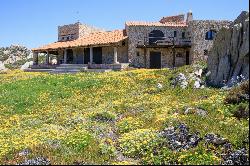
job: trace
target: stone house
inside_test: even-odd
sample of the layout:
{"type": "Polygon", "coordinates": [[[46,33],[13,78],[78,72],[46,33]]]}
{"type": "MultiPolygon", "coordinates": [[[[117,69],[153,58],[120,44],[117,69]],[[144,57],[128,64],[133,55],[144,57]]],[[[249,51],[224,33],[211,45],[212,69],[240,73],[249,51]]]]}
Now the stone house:
{"type": "Polygon", "coordinates": [[[192,12],[188,12],[186,19],[184,14],[178,15],[176,16],[164,17],[158,22],[148,22],[130,21],[125,23],[125,29],[121,30],[107,31],[78,23],[58,27],[58,40],[57,42],[33,49],[34,59],[35,65],[38,65],[39,53],[46,53],[46,65],[51,65],[51,55],[56,56],[57,64],[80,64],[88,66],[90,68],[116,68],[120,69],[130,65],[139,68],[166,68],[177,67],[191,64],[200,60],[206,60],[216,34],[223,26],[229,26],[230,21],[197,20],[193,20],[193,16],[192,12]]]}

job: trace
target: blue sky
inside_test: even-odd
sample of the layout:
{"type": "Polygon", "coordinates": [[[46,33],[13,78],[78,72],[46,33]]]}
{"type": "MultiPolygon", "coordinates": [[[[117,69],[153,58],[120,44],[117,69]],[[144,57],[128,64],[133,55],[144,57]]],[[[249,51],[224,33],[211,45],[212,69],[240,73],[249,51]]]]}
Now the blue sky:
{"type": "Polygon", "coordinates": [[[0,46],[8,46],[11,44],[20,44],[32,48],[49,43],[57,41],[57,26],[74,23],[78,20],[83,23],[85,23],[106,29],[107,30],[120,29],[124,28],[125,21],[157,21],[164,16],[186,13],[190,10],[192,10],[194,15],[194,19],[234,20],[239,15],[242,10],[249,10],[249,0],[1,0],[0,3],[1,8],[0,13],[0,46]]]}

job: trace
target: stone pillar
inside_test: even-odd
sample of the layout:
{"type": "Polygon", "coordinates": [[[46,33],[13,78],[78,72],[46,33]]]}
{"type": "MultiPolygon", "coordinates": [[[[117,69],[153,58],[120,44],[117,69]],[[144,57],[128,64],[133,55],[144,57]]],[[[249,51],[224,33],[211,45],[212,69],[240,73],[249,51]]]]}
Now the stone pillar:
{"type": "Polygon", "coordinates": [[[38,56],[38,52],[33,52],[33,57],[34,65],[38,65],[38,59],[39,61],[38,56]]]}
{"type": "Polygon", "coordinates": [[[117,47],[114,47],[114,64],[119,64],[118,59],[118,51],[117,47]]]}
{"type": "Polygon", "coordinates": [[[90,64],[93,64],[93,47],[90,47],[90,64]]]}
{"type": "Polygon", "coordinates": [[[49,65],[49,51],[45,52],[47,53],[46,56],[46,65],[49,65]]]}
{"type": "Polygon", "coordinates": [[[67,49],[65,49],[64,52],[64,64],[67,64],[67,49]]]}

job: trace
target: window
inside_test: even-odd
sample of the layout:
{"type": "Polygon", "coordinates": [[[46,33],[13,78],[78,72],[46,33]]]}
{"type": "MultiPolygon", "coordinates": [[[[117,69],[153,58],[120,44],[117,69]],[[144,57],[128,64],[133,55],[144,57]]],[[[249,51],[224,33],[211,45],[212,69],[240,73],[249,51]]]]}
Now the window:
{"type": "Polygon", "coordinates": [[[149,44],[155,44],[158,42],[156,41],[163,40],[164,40],[164,36],[165,37],[163,32],[159,30],[153,30],[153,31],[149,33],[149,44]]]}
{"type": "Polygon", "coordinates": [[[182,39],[185,39],[186,35],[185,32],[182,32],[182,39]]]}
{"type": "Polygon", "coordinates": [[[126,44],[126,42],[124,40],[122,43],[122,46],[125,46],[126,44]]]}
{"type": "Polygon", "coordinates": [[[174,31],[174,37],[177,37],[177,31],[174,31]]]}
{"type": "Polygon", "coordinates": [[[137,52],[137,56],[139,57],[140,56],[140,52],[137,52]]]}
{"type": "Polygon", "coordinates": [[[208,50],[204,50],[204,55],[207,56],[208,54],[208,50]]]}
{"type": "Polygon", "coordinates": [[[206,35],[205,40],[213,40],[215,38],[216,32],[215,30],[211,30],[207,32],[206,35]]]}

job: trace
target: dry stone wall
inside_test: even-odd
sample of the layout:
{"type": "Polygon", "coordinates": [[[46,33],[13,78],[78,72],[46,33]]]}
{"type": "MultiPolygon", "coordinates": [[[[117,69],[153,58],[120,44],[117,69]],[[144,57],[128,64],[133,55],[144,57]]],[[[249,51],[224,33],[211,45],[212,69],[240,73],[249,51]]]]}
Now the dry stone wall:
{"type": "Polygon", "coordinates": [[[209,52],[211,49],[213,45],[213,40],[205,40],[206,36],[206,34],[209,30],[213,30],[217,32],[223,27],[229,26],[231,22],[229,21],[222,21],[204,20],[195,20],[188,22],[188,33],[192,34],[191,35],[192,48],[191,49],[191,62],[196,62],[202,60],[207,60],[208,56],[207,58],[206,52],[209,52]]]}

